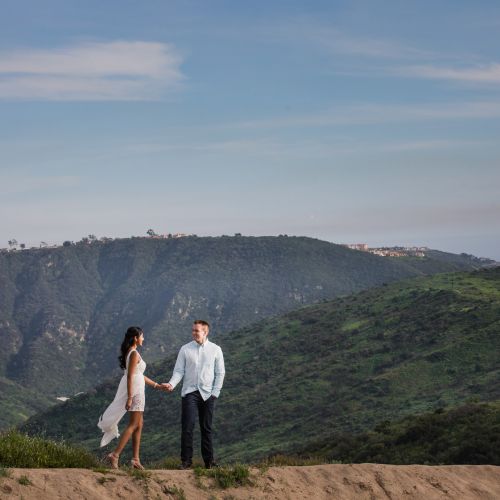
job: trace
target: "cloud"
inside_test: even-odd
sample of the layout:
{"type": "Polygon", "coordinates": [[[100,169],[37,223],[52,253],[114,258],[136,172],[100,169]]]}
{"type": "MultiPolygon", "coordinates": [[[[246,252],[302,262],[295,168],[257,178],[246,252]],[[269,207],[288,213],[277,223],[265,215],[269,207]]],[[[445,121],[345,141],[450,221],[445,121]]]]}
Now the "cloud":
{"type": "Polygon", "coordinates": [[[370,58],[395,59],[407,59],[424,58],[434,57],[431,53],[393,41],[375,38],[359,37],[348,35],[336,29],[320,29],[310,33],[309,36],[311,40],[316,42],[328,50],[335,53],[353,56],[360,56],[370,58]]]}
{"type": "Polygon", "coordinates": [[[436,79],[454,82],[467,82],[477,84],[500,84],[500,64],[486,60],[479,54],[427,48],[429,44],[425,42],[418,46],[409,43],[402,39],[362,35],[344,30],[338,26],[329,24],[321,20],[299,17],[274,26],[272,32],[269,26],[267,38],[279,43],[286,43],[301,49],[309,47],[330,55],[329,64],[323,69],[338,75],[361,78],[367,76],[381,78],[415,78],[436,79]]]}
{"type": "Polygon", "coordinates": [[[180,151],[185,152],[218,153],[229,154],[234,153],[239,155],[256,153],[272,155],[282,155],[291,147],[290,143],[273,141],[266,139],[243,139],[238,140],[214,141],[207,141],[203,142],[197,141],[178,142],[174,143],[156,142],[132,144],[125,146],[126,153],[149,154],[180,151]]]}
{"type": "Polygon", "coordinates": [[[237,141],[218,141],[206,142],[192,141],[172,143],[158,142],[127,144],[119,149],[129,157],[134,154],[145,158],[151,155],[160,155],[182,153],[186,155],[224,154],[226,158],[234,158],[241,166],[243,156],[246,160],[255,158],[268,159],[287,160],[287,169],[296,164],[295,160],[312,159],[331,159],[340,155],[351,155],[385,153],[424,152],[450,150],[454,151],[475,148],[483,148],[488,145],[495,146],[496,141],[478,141],[458,139],[442,139],[403,141],[369,141],[355,140],[351,138],[331,140],[326,141],[320,140],[296,139],[292,141],[273,141],[266,139],[244,139],[237,141]]]}
{"type": "Polygon", "coordinates": [[[396,71],[403,76],[410,76],[431,79],[438,79],[465,82],[493,84],[500,83],[500,64],[496,63],[492,63],[485,65],[478,65],[474,67],[462,68],[445,67],[430,65],[407,66],[396,71]]]}
{"type": "Polygon", "coordinates": [[[111,42],[96,42],[55,49],[27,49],[8,52],[0,52],[0,99],[52,100],[152,100],[160,98],[165,92],[177,88],[184,78],[180,69],[182,59],[175,47],[169,44],[139,41],[115,41],[111,42]]]}
{"type": "Polygon", "coordinates": [[[447,149],[462,149],[465,147],[483,147],[489,144],[496,144],[496,142],[463,140],[455,139],[456,140],[444,139],[437,139],[433,140],[415,141],[402,142],[380,143],[372,149],[378,151],[394,152],[417,151],[431,151],[447,149]]]}
{"type": "Polygon", "coordinates": [[[333,25],[311,18],[298,17],[262,29],[261,35],[273,41],[297,44],[307,44],[336,55],[342,55],[350,57],[360,57],[364,59],[372,59],[393,60],[397,59],[414,60],[427,60],[441,57],[434,52],[418,48],[397,40],[349,33],[333,25]]]}
{"type": "Polygon", "coordinates": [[[480,119],[493,119],[500,118],[500,101],[471,101],[467,102],[451,102],[427,104],[401,105],[367,104],[356,104],[332,108],[326,111],[307,115],[300,115],[275,117],[259,120],[242,121],[224,125],[225,127],[238,128],[258,129],[265,128],[322,127],[352,125],[363,125],[387,123],[399,123],[425,121],[480,119]]]}
{"type": "Polygon", "coordinates": [[[31,176],[25,177],[15,177],[4,175],[6,176],[0,176],[0,195],[4,196],[25,193],[29,193],[52,190],[56,189],[57,190],[76,187],[80,184],[81,179],[77,176],[60,176],[38,177],[31,176]]]}

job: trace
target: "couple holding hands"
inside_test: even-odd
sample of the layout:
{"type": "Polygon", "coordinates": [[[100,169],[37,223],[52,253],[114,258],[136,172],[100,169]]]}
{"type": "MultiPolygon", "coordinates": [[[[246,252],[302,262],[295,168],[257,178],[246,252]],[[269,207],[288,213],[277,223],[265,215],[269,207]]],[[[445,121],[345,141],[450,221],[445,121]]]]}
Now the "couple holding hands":
{"type": "Polygon", "coordinates": [[[181,469],[188,469],[192,466],[193,446],[193,433],[197,412],[201,431],[201,450],[206,469],[215,466],[212,439],[212,424],[215,402],[220,393],[225,373],[223,354],[221,348],[208,340],[209,324],[203,320],[195,320],[192,326],[192,341],[182,346],[179,352],[172,376],[168,383],[158,384],[144,375],[146,364],[136,349],[144,343],[144,333],[140,327],[129,327],[121,346],[120,367],[125,371],[120,383],[114,400],[99,419],[98,426],[104,433],[101,442],[101,447],[106,445],[115,437],[120,439],[115,450],[106,456],[113,468],[118,468],[119,456],[132,436],[133,455],[131,466],[138,469],[143,469],[139,456],[145,398],[145,385],[171,393],[183,378],[182,402],[181,469]],[[129,423],[121,437],[118,431],[118,423],[127,411],[130,415],[129,423]]]}

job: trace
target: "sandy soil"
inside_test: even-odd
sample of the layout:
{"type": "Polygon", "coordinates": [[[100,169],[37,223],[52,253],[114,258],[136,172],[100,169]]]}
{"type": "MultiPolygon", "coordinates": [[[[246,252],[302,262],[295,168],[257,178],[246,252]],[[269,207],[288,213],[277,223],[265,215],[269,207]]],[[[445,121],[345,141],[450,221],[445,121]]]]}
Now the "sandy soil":
{"type": "Polygon", "coordinates": [[[350,465],[325,465],[301,467],[276,467],[264,471],[252,470],[253,486],[248,486],[223,490],[217,488],[205,477],[201,483],[191,471],[154,470],[146,480],[132,477],[124,470],[110,472],[106,474],[82,469],[9,469],[9,477],[0,477],[0,499],[18,498],[44,500],[67,499],[169,499],[294,499],[423,499],[427,500],[438,499],[500,499],[500,466],[398,466],[374,464],[354,464],[350,465]],[[24,475],[31,484],[21,484],[19,481],[24,475]],[[184,497],[179,494],[182,490],[184,497]]]}

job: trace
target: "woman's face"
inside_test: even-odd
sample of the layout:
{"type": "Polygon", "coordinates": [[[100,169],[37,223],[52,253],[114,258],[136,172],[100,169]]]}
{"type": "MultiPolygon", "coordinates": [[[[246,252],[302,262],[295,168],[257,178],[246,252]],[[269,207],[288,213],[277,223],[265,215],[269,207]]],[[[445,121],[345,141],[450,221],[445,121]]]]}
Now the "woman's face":
{"type": "Polygon", "coordinates": [[[142,334],[138,337],[136,337],[136,346],[142,346],[142,345],[144,341],[144,334],[140,333],[142,334]]]}

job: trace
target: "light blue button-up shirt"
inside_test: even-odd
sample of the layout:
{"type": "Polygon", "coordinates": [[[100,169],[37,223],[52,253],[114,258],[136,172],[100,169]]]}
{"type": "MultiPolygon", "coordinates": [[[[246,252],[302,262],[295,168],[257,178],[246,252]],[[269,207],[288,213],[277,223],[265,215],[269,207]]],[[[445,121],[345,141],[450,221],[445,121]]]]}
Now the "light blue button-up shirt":
{"type": "Polygon", "coordinates": [[[207,339],[201,345],[194,341],[182,346],[179,352],[172,376],[169,382],[173,388],[184,378],[182,390],[182,396],[198,390],[205,401],[211,396],[219,397],[225,374],[224,360],[222,351],[220,347],[207,339]]]}

